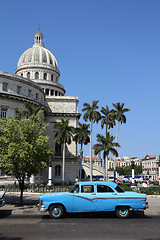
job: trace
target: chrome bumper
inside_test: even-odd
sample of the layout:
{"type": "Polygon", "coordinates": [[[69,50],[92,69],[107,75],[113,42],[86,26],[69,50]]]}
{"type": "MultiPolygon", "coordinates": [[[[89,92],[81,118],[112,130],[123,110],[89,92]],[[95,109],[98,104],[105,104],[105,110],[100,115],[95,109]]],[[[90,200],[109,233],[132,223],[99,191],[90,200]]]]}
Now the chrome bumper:
{"type": "Polygon", "coordinates": [[[143,208],[144,210],[148,208],[149,208],[148,202],[145,203],[147,204],[143,204],[143,208]]]}
{"type": "Polygon", "coordinates": [[[48,211],[47,210],[42,203],[39,203],[37,206],[39,211],[42,212],[48,211]]]}
{"type": "Polygon", "coordinates": [[[5,205],[5,201],[3,200],[1,200],[0,203],[0,207],[4,206],[5,205]]]}

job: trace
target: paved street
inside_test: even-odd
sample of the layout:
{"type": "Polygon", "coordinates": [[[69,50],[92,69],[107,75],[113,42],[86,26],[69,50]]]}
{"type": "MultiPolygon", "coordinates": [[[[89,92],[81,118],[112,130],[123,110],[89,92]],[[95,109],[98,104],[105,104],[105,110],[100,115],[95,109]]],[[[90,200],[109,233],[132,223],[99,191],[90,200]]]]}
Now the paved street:
{"type": "Polygon", "coordinates": [[[45,215],[46,216],[33,215],[9,216],[5,216],[0,219],[0,239],[3,240],[35,240],[48,239],[46,240],[54,239],[58,240],[67,239],[65,240],[74,239],[85,239],[92,240],[93,239],[100,240],[98,239],[119,240],[135,239],[140,240],[160,240],[160,216],[144,216],[140,213],[136,214],[128,219],[123,220],[115,217],[111,215],[101,214],[81,214],[75,215],[73,214],[65,218],[57,220],[54,220],[45,215]]]}
{"type": "MultiPolygon", "coordinates": [[[[84,214],[70,214],[63,218],[58,220],[51,219],[47,213],[41,213],[37,211],[36,205],[33,205],[38,202],[39,196],[41,194],[25,194],[24,198],[27,205],[22,207],[15,205],[6,204],[6,206],[0,208],[0,240],[38,240],[44,239],[48,240],[53,239],[58,240],[67,239],[65,240],[74,239],[80,239],[97,240],[101,239],[114,240],[126,240],[130,239],[139,240],[160,240],[160,196],[148,196],[149,208],[145,211],[145,215],[141,212],[135,212],[131,214],[130,218],[126,219],[117,219],[113,213],[102,213],[94,214],[96,213],[84,214]],[[32,206],[27,204],[32,202],[32,206]]],[[[18,201],[18,195],[7,193],[6,196],[6,201],[18,201]]]]}

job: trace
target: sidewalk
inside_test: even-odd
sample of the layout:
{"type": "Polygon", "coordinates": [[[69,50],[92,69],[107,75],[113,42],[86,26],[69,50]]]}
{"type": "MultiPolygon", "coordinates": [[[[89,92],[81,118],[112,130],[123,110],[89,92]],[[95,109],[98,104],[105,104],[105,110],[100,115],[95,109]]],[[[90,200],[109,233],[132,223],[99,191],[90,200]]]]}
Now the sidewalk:
{"type": "MultiPolygon", "coordinates": [[[[39,203],[39,199],[40,195],[43,195],[40,193],[24,193],[24,206],[20,206],[16,205],[19,203],[19,194],[21,193],[9,193],[9,192],[5,194],[5,199],[6,205],[1,208],[0,209],[1,212],[2,210],[10,212],[10,215],[41,215],[48,214],[48,212],[42,212],[42,213],[38,211],[37,204],[39,203]]],[[[150,196],[147,196],[147,200],[149,204],[149,209],[145,210],[145,215],[147,216],[151,216],[156,215],[160,216],[160,195],[154,195],[150,196]]]]}

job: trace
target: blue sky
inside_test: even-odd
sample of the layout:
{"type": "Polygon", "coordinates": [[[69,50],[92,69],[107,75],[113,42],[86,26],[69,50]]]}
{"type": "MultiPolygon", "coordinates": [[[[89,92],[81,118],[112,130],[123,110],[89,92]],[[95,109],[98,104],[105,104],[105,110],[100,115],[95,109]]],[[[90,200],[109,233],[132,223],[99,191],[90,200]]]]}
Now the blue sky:
{"type": "MultiPolygon", "coordinates": [[[[45,47],[51,51],[57,59],[61,75],[60,82],[66,88],[66,95],[79,97],[79,111],[80,113],[85,101],[91,104],[92,100],[99,100],[99,108],[104,107],[107,105],[112,109],[112,103],[124,102],[126,107],[132,110],[126,114],[127,119],[127,123],[120,126],[119,138],[118,141],[121,146],[119,153],[120,157],[127,156],[132,156],[143,157],[147,154],[156,155],[160,155],[160,62],[160,0],[49,0],[45,1],[29,0],[25,1],[15,0],[7,0],[1,1],[0,28],[0,70],[3,71],[14,73],[19,58],[24,51],[32,46],[34,33],[38,30],[38,24],[40,24],[40,29],[44,36],[43,40],[45,47]]],[[[94,143],[96,143],[96,133],[104,134],[104,130],[101,130],[100,124],[94,124],[94,143]]],[[[89,145],[84,148],[84,154],[89,156],[89,145]]],[[[112,131],[114,136],[116,129],[112,131]]]]}

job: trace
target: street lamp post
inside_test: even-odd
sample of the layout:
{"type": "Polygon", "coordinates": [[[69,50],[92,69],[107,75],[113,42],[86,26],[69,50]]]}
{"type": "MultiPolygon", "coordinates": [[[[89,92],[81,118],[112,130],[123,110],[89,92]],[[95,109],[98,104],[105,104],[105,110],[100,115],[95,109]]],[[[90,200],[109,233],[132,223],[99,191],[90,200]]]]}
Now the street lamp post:
{"type": "Polygon", "coordinates": [[[160,156],[159,154],[159,159],[158,163],[159,169],[159,186],[160,184],[160,156]]]}
{"type": "Polygon", "coordinates": [[[50,156],[49,168],[48,171],[48,184],[46,184],[50,187],[52,184],[52,161],[50,156]]]}
{"type": "Polygon", "coordinates": [[[132,171],[132,185],[135,185],[134,170],[134,160],[131,161],[132,171]]]}

